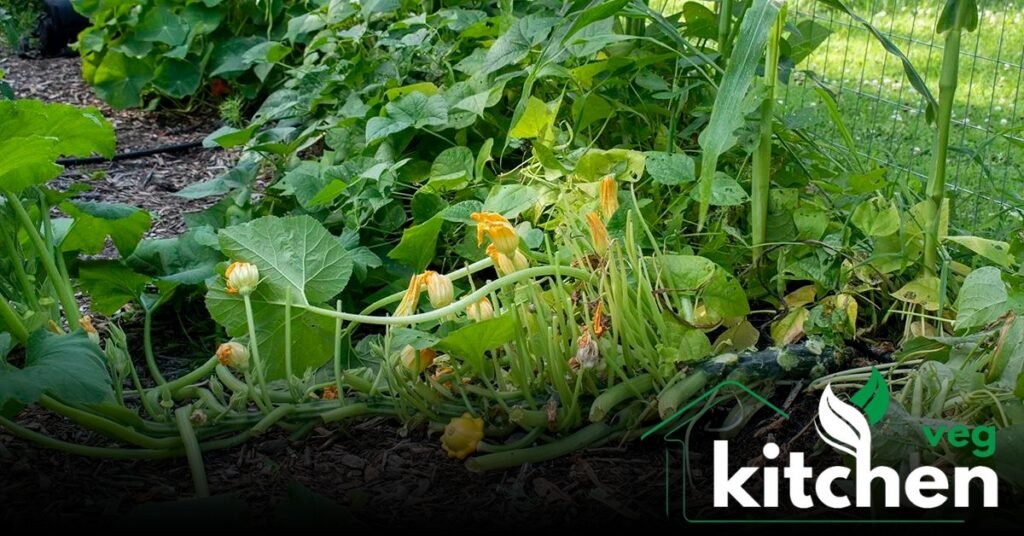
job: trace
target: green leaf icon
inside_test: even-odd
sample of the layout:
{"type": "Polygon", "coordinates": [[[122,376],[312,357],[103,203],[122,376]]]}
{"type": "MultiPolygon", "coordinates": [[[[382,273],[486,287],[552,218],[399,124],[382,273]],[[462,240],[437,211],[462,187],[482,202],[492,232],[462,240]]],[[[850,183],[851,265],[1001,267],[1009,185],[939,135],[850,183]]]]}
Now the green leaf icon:
{"type": "Polygon", "coordinates": [[[863,410],[870,424],[873,425],[880,421],[887,411],[890,400],[889,390],[884,378],[876,368],[872,368],[871,376],[866,384],[853,395],[850,400],[853,404],[863,410]]]}

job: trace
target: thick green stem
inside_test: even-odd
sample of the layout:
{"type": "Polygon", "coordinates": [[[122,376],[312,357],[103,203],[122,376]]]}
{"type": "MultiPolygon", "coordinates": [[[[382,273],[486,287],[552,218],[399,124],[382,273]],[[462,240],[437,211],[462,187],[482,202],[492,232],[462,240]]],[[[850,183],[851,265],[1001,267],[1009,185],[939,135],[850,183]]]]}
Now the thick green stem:
{"type": "Polygon", "coordinates": [[[0,294],[0,319],[11,333],[23,344],[27,342],[29,334],[21,318],[8,302],[7,298],[0,294]]]}
{"type": "Polygon", "coordinates": [[[642,374],[605,390],[601,395],[596,398],[591,406],[589,417],[591,422],[600,422],[604,420],[608,413],[618,405],[626,400],[642,395],[653,388],[653,377],[649,374],[642,374]]]}
{"type": "Polygon", "coordinates": [[[40,405],[91,429],[115,439],[149,449],[174,448],[182,446],[180,438],[171,438],[157,439],[140,433],[129,427],[118,424],[105,418],[62,403],[44,394],[39,401],[40,405]]]}
{"type": "MultiPolygon", "coordinates": [[[[484,285],[461,299],[441,308],[429,312],[403,316],[391,316],[385,317],[356,314],[342,313],[333,310],[305,304],[293,304],[293,307],[300,308],[322,316],[334,318],[356,323],[376,325],[407,325],[433,321],[442,319],[447,316],[461,312],[484,297],[499,289],[518,282],[539,277],[549,276],[557,274],[583,280],[589,280],[595,277],[592,273],[581,269],[559,266],[542,266],[522,270],[505,276],[484,285]]],[[[271,304],[284,306],[284,302],[266,302],[271,304]]]]}
{"type": "Polygon", "coordinates": [[[180,434],[198,497],[208,497],[210,494],[201,450],[190,420],[192,405],[187,405],[176,409],[175,418],[180,434]]]}
{"type": "Polygon", "coordinates": [[[731,47],[730,36],[732,12],[732,0],[720,0],[718,38],[720,57],[720,64],[724,67],[731,53],[731,47]]]}
{"type": "Polygon", "coordinates": [[[468,460],[465,465],[471,471],[480,472],[520,466],[527,463],[536,463],[566,455],[574,451],[582,449],[598,441],[612,433],[616,428],[604,423],[593,423],[566,437],[548,444],[525,449],[501,452],[475,457],[468,460]]]}
{"type": "Polygon", "coordinates": [[[775,92],[778,77],[777,73],[780,54],[780,47],[786,12],[786,8],[784,4],[773,27],[767,46],[764,79],[766,94],[761,104],[760,115],[760,129],[759,144],[753,155],[751,193],[751,233],[753,249],[753,263],[758,264],[762,251],[762,247],[766,239],[768,204],[771,178],[770,173],[771,169],[775,92]]]}
{"type": "Polygon", "coordinates": [[[15,238],[5,233],[0,233],[0,245],[2,245],[4,252],[11,261],[16,279],[21,287],[22,298],[30,307],[34,309],[38,307],[38,300],[37,291],[30,280],[22,262],[23,256],[15,245],[15,238]]]}
{"type": "Polygon", "coordinates": [[[955,22],[946,35],[939,86],[939,96],[937,116],[937,130],[933,150],[932,172],[926,188],[926,223],[929,227],[925,233],[924,268],[926,274],[935,276],[938,264],[939,235],[941,224],[942,205],[944,201],[947,157],[953,104],[958,81],[961,33],[968,7],[968,1],[962,0],[958,2],[955,22]]]}
{"type": "Polygon", "coordinates": [[[674,415],[681,405],[692,397],[705,386],[708,378],[707,374],[703,371],[699,370],[695,370],[692,374],[669,387],[662,392],[659,397],[659,416],[664,419],[674,415]]]}
{"type": "Polygon", "coordinates": [[[271,404],[262,361],[260,360],[258,341],[256,334],[254,315],[249,294],[244,294],[243,298],[246,314],[249,336],[249,341],[250,351],[258,382],[265,406],[270,408],[271,404]]]}
{"type": "Polygon", "coordinates": [[[155,354],[153,349],[151,332],[152,322],[152,310],[146,309],[144,315],[143,338],[143,348],[147,367],[157,386],[161,386],[167,383],[162,375],[156,362],[155,354]]]}
{"type": "Polygon", "coordinates": [[[37,253],[45,271],[57,293],[69,325],[74,330],[78,325],[80,317],[77,303],[70,282],[63,277],[55,262],[55,256],[61,254],[52,245],[48,245],[40,234],[38,228],[29,215],[17,195],[7,190],[1,190],[13,209],[20,224],[24,229],[37,253]]]}

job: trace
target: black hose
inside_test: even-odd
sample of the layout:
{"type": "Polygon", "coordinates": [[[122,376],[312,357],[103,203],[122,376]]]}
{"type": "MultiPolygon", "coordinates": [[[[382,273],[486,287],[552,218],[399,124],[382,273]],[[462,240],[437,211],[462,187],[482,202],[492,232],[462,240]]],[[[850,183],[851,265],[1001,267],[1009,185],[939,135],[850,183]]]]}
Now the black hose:
{"type": "Polygon", "coordinates": [[[55,163],[65,166],[75,166],[82,165],[99,164],[110,161],[117,161],[141,158],[157,154],[179,152],[202,146],[202,139],[183,143],[160,146],[152,148],[116,154],[110,159],[102,157],[66,158],[58,159],[55,163]]]}

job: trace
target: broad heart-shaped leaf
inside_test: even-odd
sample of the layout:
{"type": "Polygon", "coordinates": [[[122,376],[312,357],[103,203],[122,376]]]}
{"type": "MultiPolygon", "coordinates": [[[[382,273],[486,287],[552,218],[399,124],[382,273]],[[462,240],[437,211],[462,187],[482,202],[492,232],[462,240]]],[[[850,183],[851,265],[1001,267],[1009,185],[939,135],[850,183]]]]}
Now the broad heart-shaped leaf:
{"type": "Polygon", "coordinates": [[[885,415],[889,407],[890,397],[888,386],[884,378],[876,368],[872,367],[871,375],[867,383],[852,396],[850,400],[852,404],[862,409],[866,416],[869,424],[873,425],[879,422],[885,415]]]}
{"type": "Polygon", "coordinates": [[[63,167],[54,163],[58,155],[56,148],[56,141],[50,138],[35,136],[31,137],[0,140],[0,187],[16,194],[31,186],[44,183],[58,176],[63,171],[63,167]]]}
{"type": "Polygon", "coordinates": [[[201,82],[202,73],[200,69],[200,64],[196,61],[176,59],[165,59],[156,70],[153,86],[172,98],[183,98],[191,95],[197,91],[201,82]]]}
{"type": "Polygon", "coordinates": [[[402,263],[418,272],[423,271],[435,257],[438,234],[444,221],[443,217],[439,214],[422,223],[408,228],[404,232],[398,245],[388,253],[388,257],[402,263]]]}
{"type": "Polygon", "coordinates": [[[581,180],[588,182],[597,181],[610,174],[624,180],[635,180],[644,174],[646,155],[638,151],[623,149],[612,149],[608,150],[590,149],[580,157],[576,165],[575,171],[581,180]]]}
{"type": "Polygon", "coordinates": [[[712,198],[712,189],[719,157],[736,143],[735,131],[742,126],[745,112],[745,101],[765,49],[769,34],[779,10],[775,2],[768,0],[755,0],[744,16],[737,34],[738,38],[719,87],[707,127],[699,135],[698,142],[703,151],[700,177],[698,230],[703,228],[712,198]]]}
{"type": "MultiPolygon", "coordinates": [[[[712,206],[734,206],[743,204],[747,200],[748,195],[741,185],[733,178],[723,173],[717,172],[712,182],[711,196],[708,203],[712,206]]],[[[698,190],[691,190],[691,197],[699,201],[700,194],[698,190]]]]}
{"type": "Polygon", "coordinates": [[[956,301],[957,314],[954,326],[956,330],[970,329],[986,325],[1006,312],[1010,308],[1008,291],[998,268],[989,266],[976,269],[967,275],[961,288],[956,301]]]}
{"type": "MultiPolygon", "coordinates": [[[[284,378],[286,373],[285,356],[285,338],[284,334],[286,297],[282,288],[264,281],[250,297],[260,357],[268,380],[284,378]]],[[[292,307],[291,320],[293,373],[301,377],[307,370],[318,368],[331,359],[333,352],[333,342],[335,322],[332,318],[310,313],[300,308],[292,307]]],[[[228,294],[223,288],[223,278],[212,279],[206,298],[206,306],[212,318],[226,329],[229,336],[243,338],[249,335],[243,299],[236,294],[228,294]]]]}
{"type": "Polygon", "coordinates": [[[1000,265],[1005,268],[1010,268],[1015,261],[1014,257],[1009,253],[1010,249],[1010,245],[1005,242],[993,240],[972,236],[948,236],[944,239],[958,244],[987,259],[1000,265]]]}
{"type": "Polygon", "coordinates": [[[501,346],[509,342],[514,338],[516,322],[511,315],[504,315],[487,320],[470,324],[449,334],[437,343],[436,347],[467,363],[476,370],[481,370],[484,360],[484,353],[488,350],[501,346]]]}
{"type": "Polygon", "coordinates": [[[649,269],[660,278],[661,284],[666,288],[675,291],[695,291],[707,284],[718,270],[718,266],[712,261],[703,257],[688,255],[664,255],[648,259],[649,269]]]}
{"type": "MultiPolygon", "coordinates": [[[[115,148],[115,139],[113,127],[96,108],[90,107],[81,108],[59,103],[46,103],[36,100],[0,101],[0,140],[38,136],[53,139],[56,143],[54,148],[57,154],[65,156],[88,156],[95,153],[109,158],[113,156],[115,148]]],[[[8,151],[2,151],[0,155],[4,155],[8,151]]]]}
{"type": "Polygon", "coordinates": [[[308,215],[282,217],[268,216],[243,224],[222,229],[219,234],[222,251],[232,260],[248,262],[258,267],[263,284],[275,287],[276,296],[283,297],[285,287],[291,287],[291,296],[295,303],[323,303],[340,293],[346,286],[352,271],[351,256],[331,234],[316,220],[308,215]]]}
{"type": "Polygon", "coordinates": [[[97,254],[103,250],[107,235],[111,238],[120,253],[125,256],[130,255],[145,233],[150,228],[151,220],[149,213],[141,209],[122,204],[76,201],[61,203],[61,210],[74,219],[74,223],[64,238],[61,245],[62,251],[80,251],[87,254],[97,254]]]}
{"type": "Polygon", "coordinates": [[[204,244],[212,241],[217,244],[217,237],[211,228],[201,228],[189,231],[175,238],[144,240],[126,260],[127,264],[134,270],[163,280],[190,285],[197,285],[214,275],[216,265],[223,260],[223,255],[216,249],[204,244]]]}
{"type": "Polygon", "coordinates": [[[11,403],[24,405],[36,402],[45,393],[69,404],[92,404],[113,400],[113,392],[103,353],[97,345],[90,340],[85,332],[80,330],[64,335],[55,334],[46,330],[38,330],[31,335],[26,346],[25,366],[20,369],[9,367],[0,367],[0,411],[10,407],[11,403]]]}
{"type": "Polygon", "coordinates": [[[696,179],[694,162],[692,158],[684,154],[678,153],[669,153],[657,151],[648,151],[646,155],[646,169],[654,182],[665,185],[677,185],[692,182],[696,179]]]}
{"type": "Polygon", "coordinates": [[[891,201],[882,197],[874,197],[858,205],[851,216],[851,220],[866,236],[882,237],[894,234],[899,230],[901,220],[899,211],[891,201]]]}
{"type": "Polygon", "coordinates": [[[482,74],[488,74],[507,66],[518,62],[526,57],[532,48],[544,42],[553,26],[558,23],[559,19],[550,17],[543,17],[536,15],[529,15],[519,20],[493,43],[483,61],[482,74]]]}
{"type": "Polygon", "coordinates": [[[122,306],[139,298],[143,293],[151,278],[135,272],[130,268],[119,261],[111,260],[88,261],[80,266],[78,280],[84,291],[90,295],[92,308],[102,314],[111,316],[119,310],[122,306]]]}
{"type": "Polygon", "coordinates": [[[506,184],[504,185],[496,185],[492,188],[483,204],[482,210],[490,212],[496,212],[509,219],[514,218],[537,203],[540,193],[537,187],[519,184],[506,184]]]}
{"type": "Polygon", "coordinates": [[[556,101],[550,105],[542,100],[532,96],[528,100],[524,111],[516,123],[509,131],[508,135],[512,138],[545,138],[556,118],[560,102],[556,101]]]}
{"type": "Polygon", "coordinates": [[[173,47],[182,43],[185,39],[189,30],[187,22],[182,18],[175,14],[171,5],[158,3],[146,12],[139,24],[135,26],[135,36],[138,40],[164,43],[173,47]]]}
{"type": "Polygon", "coordinates": [[[738,280],[719,266],[703,290],[702,297],[709,312],[717,315],[722,318],[738,317],[747,315],[750,311],[749,305],[744,291],[738,280]]]}
{"type": "Polygon", "coordinates": [[[473,177],[474,161],[474,155],[468,147],[456,146],[444,150],[437,156],[431,166],[429,182],[432,188],[438,191],[444,191],[458,189],[466,186],[473,177]]]}
{"type": "Polygon", "coordinates": [[[121,109],[141,106],[142,102],[141,93],[153,78],[155,74],[149,64],[142,60],[132,58],[112,50],[108,50],[94,72],[91,83],[98,96],[114,108],[121,109]]]}
{"type": "Polygon", "coordinates": [[[429,126],[444,126],[448,121],[448,105],[443,96],[435,95],[428,96],[420,92],[413,92],[402,96],[399,100],[388,103],[385,107],[386,117],[373,117],[367,123],[365,131],[366,143],[369,144],[410,128],[423,128],[429,126]]]}

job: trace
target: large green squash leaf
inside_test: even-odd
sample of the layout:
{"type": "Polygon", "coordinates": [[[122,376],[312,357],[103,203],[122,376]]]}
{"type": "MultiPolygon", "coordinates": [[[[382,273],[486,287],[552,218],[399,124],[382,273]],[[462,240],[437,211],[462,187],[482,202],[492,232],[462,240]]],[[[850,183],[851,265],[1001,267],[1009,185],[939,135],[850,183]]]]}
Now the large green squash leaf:
{"type": "Polygon", "coordinates": [[[113,392],[103,353],[97,345],[90,340],[84,331],[77,331],[71,334],[60,335],[44,330],[38,330],[31,335],[26,346],[25,366],[20,369],[12,367],[0,367],[0,411],[5,412],[17,406],[36,402],[44,393],[70,404],[93,404],[113,399],[113,392]]]}
{"type": "Polygon", "coordinates": [[[292,296],[295,303],[323,303],[340,293],[346,286],[352,270],[351,256],[318,221],[308,216],[273,217],[268,216],[240,225],[220,230],[220,241],[222,250],[231,260],[248,262],[256,265],[265,283],[279,290],[278,295],[282,296],[286,287],[292,288],[292,296]]]}

